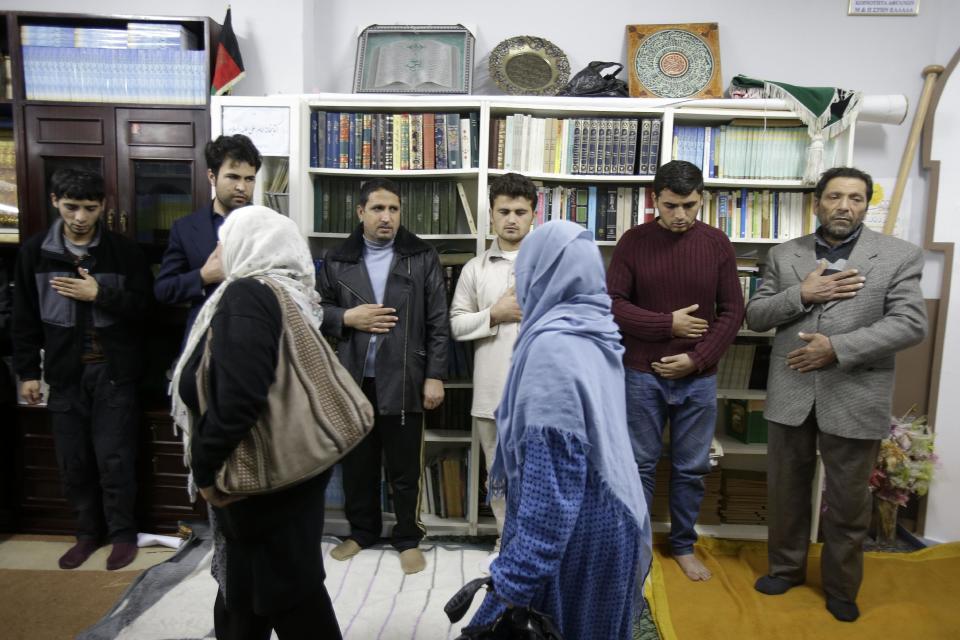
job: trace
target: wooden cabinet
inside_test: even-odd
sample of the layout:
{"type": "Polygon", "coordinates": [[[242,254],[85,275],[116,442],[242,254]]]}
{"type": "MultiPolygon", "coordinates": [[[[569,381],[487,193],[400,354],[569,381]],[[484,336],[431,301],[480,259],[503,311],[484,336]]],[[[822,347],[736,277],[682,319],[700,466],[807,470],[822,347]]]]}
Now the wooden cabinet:
{"type": "MultiPolygon", "coordinates": [[[[17,427],[13,445],[17,471],[15,484],[12,528],[19,532],[71,534],[75,532],[75,515],[65,499],[58,469],[49,415],[45,408],[20,406],[17,411],[17,427]]],[[[206,505],[200,497],[196,503],[191,503],[186,489],[188,472],[184,466],[182,445],[179,436],[175,436],[169,415],[159,412],[146,412],[140,425],[140,442],[137,461],[137,493],[136,516],[139,532],[176,532],[179,520],[206,520],[206,505]]]]}

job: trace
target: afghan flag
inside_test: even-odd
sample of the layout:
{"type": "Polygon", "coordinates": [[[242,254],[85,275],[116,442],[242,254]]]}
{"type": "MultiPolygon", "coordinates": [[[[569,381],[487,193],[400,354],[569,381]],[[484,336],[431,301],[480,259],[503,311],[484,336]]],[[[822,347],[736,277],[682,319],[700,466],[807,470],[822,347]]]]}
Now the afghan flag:
{"type": "Polygon", "coordinates": [[[211,95],[221,95],[230,91],[234,84],[245,76],[245,71],[237,39],[232,27],[231,10],[229,6],[222,27],[216,52],[214,73],[211,88],[211,95]]]}

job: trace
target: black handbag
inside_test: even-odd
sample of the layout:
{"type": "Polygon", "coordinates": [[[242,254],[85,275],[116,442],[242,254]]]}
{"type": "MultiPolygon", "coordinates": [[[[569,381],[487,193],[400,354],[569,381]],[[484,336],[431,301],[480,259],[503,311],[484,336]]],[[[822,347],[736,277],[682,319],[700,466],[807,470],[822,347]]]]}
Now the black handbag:
{"type": "MultiPolygon", "coordinates": [[[[456,640],[564,640],[551,616],[537,611],[529,607],[510,607],[492,623],[488,625],[464,628],[456,640]]],[[[444,611],[452,624],[461,620],[469,608],[477,591],[484,586],[493,593],[492,579],[488,577],[473,579],[459,590],[445,605],[444,611]]]]}
{"type": "Polygon", "coordinates": [[[612,62],[592,61],[583,69],[577,73],[557,95],[564,96],[603,97],[629,97],[629,92],[626,82],[615,77],[623,68],[622,64],[612,62]],[[601,72],[612,67],[616,67],[613,71],[601,72]]]}

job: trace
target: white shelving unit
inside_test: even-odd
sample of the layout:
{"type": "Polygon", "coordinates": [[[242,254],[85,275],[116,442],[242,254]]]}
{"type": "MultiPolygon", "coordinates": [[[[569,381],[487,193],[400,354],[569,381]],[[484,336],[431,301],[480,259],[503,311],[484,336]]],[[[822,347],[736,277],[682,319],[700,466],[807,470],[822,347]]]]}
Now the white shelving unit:
{"type": "MultiPolygon", "coordinates": [[[[750,101],[751,108],[738,108],[737,100],[644,100],[624,98],[563,98],[491,96],[415,96],[332,94],[313,94],[262,98],[213,98],[211,107],[214,137],[222,130],[222,110],[224,106],[265,107],[285,107],[289,109],[290,216],[297,221],[315,254],[346,239],[346,233],[323,233],[314,229],[314,180],[322,178],[351,178],[387,176],[397,180],[418,179],[453,180],[464,184],[477,227],[477,234],[420,235],[425,239],[454,250],[472,253],[484,251],[493,237],[489,232],[488,180],[507,171],[490,168],[489,147],[492,119],[520,113],[541,117],[572,118],[601,117],[661,118],[659,165],[671,160],[673,129],[680,125],[720,125],[744,118],[761,121],[780,121],[797,117],[772,100],[769,108],[753,108],[757,101],[750,101]],[[479,163],[477,167],[435,170],[379,171],[310,167],[310,114],[312,110],[332,112],[395,113],[479,112],[479,163]]],[[[425,434],[426,447],[469,447],[468,505],[466,517],[442,519],[435,516],[422,516],[430,533],[496,533],[492,519],[479,520],[477,500],[481,459],[476,429],[470,432],[429,429],[425,434]]],[[[615,186],[650,186],[654,176],[622,175],[579,175],[526,172],[531,179],[571,185],[604,184],[615,186]]],[[[726,435],[720,427],[717,434],[731,467],[761,468],[766,454],[766,445],[744,444],[726,435]]],[[[711,178],[705,180],[706,190],[733,189],[810,190],[798,180],[766,180],[711,178]]],[[[735,538],[766,539],[766,526],[722,524],[697,527],[701,534],[735,538]]],[[[850,164],[853,156],[854,126],[828,147],[825,164],[850,164]]],[[[717,401],[734,398],[758,400],[766,398],[765,391],[745,389],[720,389],[717,401]]],[[[329,511],[326,525],[330,533],[347,533],[343,512],[329,511]]],[[[734,241],[737,246],[756,246],[761,262],[769,247],[781,241],[761,239],[734,241]]],[[[812,539],[817,536],[820,491],[814,493],[812,539]]],[[[737,336],[752,339],[773,337],[773,332],[759,333],[743,330],[737,336]]],[[[612,241],[597,242],[607,259],[616,243],[612,241]]],[[[470,383],[451,383],[448,388],[462,388],[470,383]]],[[[822,485],[822,472],[818,469],[816,484],[822,485]]],[[[668,525],[656,522],[654,530],[662,530],[668,525]]],[[[392,515],[385,515],[385,527],[392,523],[392,515]]]]}

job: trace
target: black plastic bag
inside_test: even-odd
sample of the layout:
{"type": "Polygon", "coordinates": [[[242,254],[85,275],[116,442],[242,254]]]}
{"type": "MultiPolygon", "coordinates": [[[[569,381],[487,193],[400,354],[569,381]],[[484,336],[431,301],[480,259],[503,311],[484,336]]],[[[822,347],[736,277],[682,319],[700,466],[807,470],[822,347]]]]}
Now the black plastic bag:
{"type": "Polygon", "coordinates": [[[628,97],[629,93],[626,82],[615,77],[622,70],[623,65],[619,63],[598,61],[592,61],[583,69],[577,73],[557,95],[564,96],[605,97],[628,97]],[[612,67],[616,67],[613,71],[601,72],[612,67]]]}
{"type": "MultiPolygon", "coordinates": [[[[528,607],[507,608],[491,625],[464,628],[457,640],[564,640],[556,625],[550,616],[528,607]]],[[[477,591],[484,587],[492,591],[492,580],[489,576],[472,580],[459,590],[444,607],[444,611],[452,623],[458,622],[466,613],[477,591]]]]}

